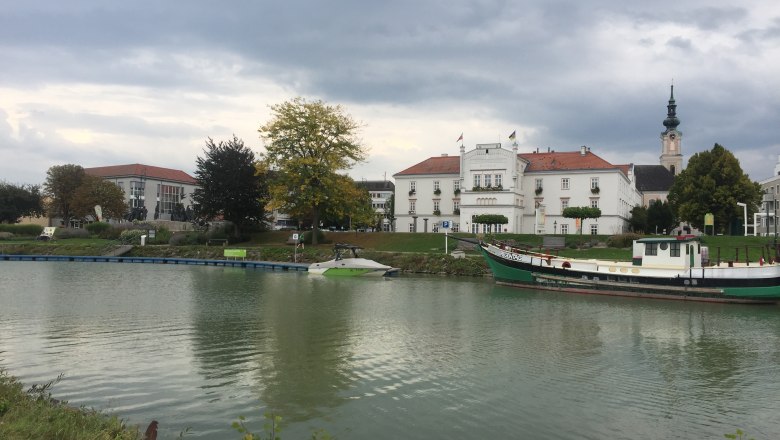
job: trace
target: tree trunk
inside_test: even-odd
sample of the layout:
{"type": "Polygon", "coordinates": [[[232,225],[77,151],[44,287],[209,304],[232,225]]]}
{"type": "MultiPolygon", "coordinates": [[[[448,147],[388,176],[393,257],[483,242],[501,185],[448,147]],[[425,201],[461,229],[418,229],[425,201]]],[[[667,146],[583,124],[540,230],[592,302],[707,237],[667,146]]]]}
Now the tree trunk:
{"type": "Polygon", "coordinates": [[[319,216],[320,212],[319,206],[315,206],[313,210],[312,234],[312,245],[314,246],[318,245],[319,220],[319,216]]]}

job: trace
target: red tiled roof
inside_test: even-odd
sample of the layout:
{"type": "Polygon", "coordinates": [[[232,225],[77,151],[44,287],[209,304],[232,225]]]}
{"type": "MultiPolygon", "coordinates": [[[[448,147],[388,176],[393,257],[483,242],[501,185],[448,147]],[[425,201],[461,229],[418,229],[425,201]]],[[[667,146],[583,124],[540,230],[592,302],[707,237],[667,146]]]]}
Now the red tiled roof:
{"type": "Polygon", "coordinates": [[[195,179],[184,171],[140,164],[129,164],[127,165],[121,165],[87,168],[84,169],[87,174],[93,175],[106,178],[113,177],[129,177],[134,176],[150,178],[168,181],[196,185],[197,183],[195,179]]]}
{"type": "Polygon", "coordinates": [[[583,170],[612,169],[618,168],[598,156],[588,151],[583,155],[579,150],[572,152],[529,153],[518,154],[530,163],[525,172],[544,171],[583,170]]]}
{"type": "Polygon", "coordinates": [[[460,156],[442,156],[438,157],[432,157],[426,160],[393,175],[395,176],[410,175],[439,174],[459,174],[460,170],[460,156]]]}
{"type": "MultiPolygon", "coordinates": [[[[579,151],[567,152],[531,153],[524,153],[517,155],[530,163],[525,172],[552,171],[597,170],[617,169],[627,175],[630,165],[613,165],[588,150],[584,155],[579,151]]],[[[432,157],[400,172],[393,176],[433,174],[460,174],[460,156],[447,156],[445,157],[432,157]]]]}

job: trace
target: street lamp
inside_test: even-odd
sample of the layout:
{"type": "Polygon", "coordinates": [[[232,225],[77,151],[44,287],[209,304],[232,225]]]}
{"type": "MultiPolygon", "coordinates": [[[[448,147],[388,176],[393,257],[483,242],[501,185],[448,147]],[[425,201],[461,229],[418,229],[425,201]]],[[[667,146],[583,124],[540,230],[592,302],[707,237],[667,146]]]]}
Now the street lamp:
{"type": "Polygon", "coordinates": [[[739,206],[743,207],[743,212],[744,218],[743,216],[744,222],[744,236],[748,236],[747,231],[748,226],[747,219],[747,204],[740,202],[735,203],[739,206]]]}

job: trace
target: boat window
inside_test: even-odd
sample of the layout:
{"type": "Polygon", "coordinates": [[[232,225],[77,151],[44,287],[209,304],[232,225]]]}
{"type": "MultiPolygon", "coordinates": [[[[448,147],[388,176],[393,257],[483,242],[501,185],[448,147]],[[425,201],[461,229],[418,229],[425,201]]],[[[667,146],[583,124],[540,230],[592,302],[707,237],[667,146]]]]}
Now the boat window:
{"type": "Polygon", "coordinates": [[[670,256],[673,257],[680,257],[681,255],[681,247],[680,243],[671,243],[670,246],[670,256]]]}
{"type": "Polygon", "coordinates": [[[668,243],[663,242],[662,244],[661,242],[659,246],[661,250],[665,251],[668,247],[668,243]]]}
{"type": "Polygon", "coordinates": [[[652,256],[656,256],[657,254],[657,243],[646,243],[645,248],[645,255],[652,256]]]}

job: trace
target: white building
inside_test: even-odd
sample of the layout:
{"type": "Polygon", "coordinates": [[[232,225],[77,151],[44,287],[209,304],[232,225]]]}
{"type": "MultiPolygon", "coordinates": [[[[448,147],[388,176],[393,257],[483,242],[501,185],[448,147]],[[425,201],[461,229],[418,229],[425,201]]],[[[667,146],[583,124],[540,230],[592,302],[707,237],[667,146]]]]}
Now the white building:
{"type": "Polygon", "coordinates": [[[196,180],[184,171],[140,164],[123,165],[85,168],[85,173],[103,178],[117,184],[126,194],[126,201],[131,211],[144,214],[142,220],[169,220],[180,203],[184,209],[192,208],[192,196],[197,186],[196,180]]]}
{"type": "Polygon", "coordinates": [[[626,231],[631,208],[642,203],[641,195],[635,187],[632,165],[613,165],[593,153],[586,147],[581,147],[579,151],[518,153],[516,144],[510,150],[497,144],[478,144],[469,152],[461,145],[459,156],[432,157],[394,175],[396,186],[395,214],[398,231],[421,232],[438,232],[444,220],[451,222],[451,230],[478,233],[502,232],[532,234],[550,233],[577,234],[580,227],[575,220],[563,217],[562,212],[566,207],[588,206],[601,208],[602,216],[598,219],[585,221],[583,232],[587,234],[614,234],[626,231]],[[496,214],[505,216],[509,221],[504,226],[473,223],[474,216],[483,214],[496,214]]]}
{"type": "Polygon", "coordinates": [[[382,220],[377,222],[377,226],[383,231],[387,232],[392,230],[392,221],[390,217],[389,203],[395,191],[395,187],[394,183],[386,180],[370,181],[366,180],[356,181],[356,185],[367,190],[371,198],[372,207],[376,213],[377,217],[382,220]]]}
{"type": "Polygon", "coordinates": [[[773,236],[778,232],[775,218],[780,208],[780,156],[778,156],[778,162],[775,166],[773,176],[759,182],[763,191],[762,204],[759,211],[756,213],[758,218],[758,226],[756,232],[760,235],[768,235],[773,236]]]}

